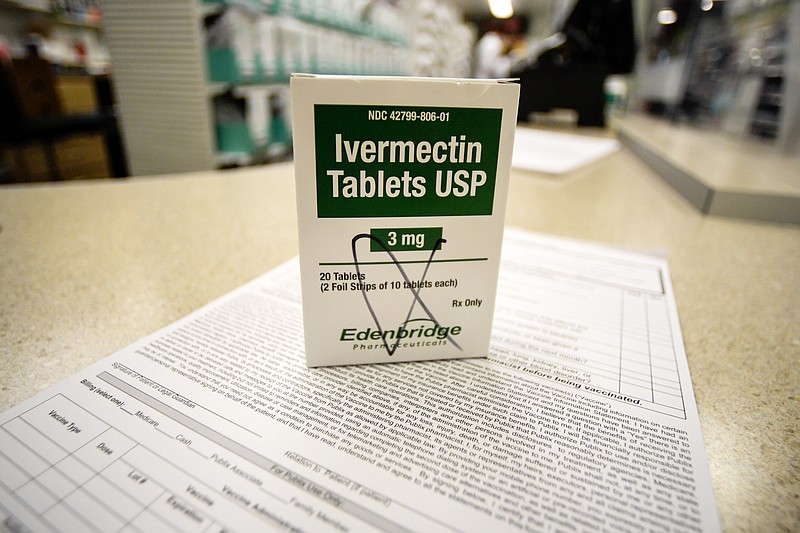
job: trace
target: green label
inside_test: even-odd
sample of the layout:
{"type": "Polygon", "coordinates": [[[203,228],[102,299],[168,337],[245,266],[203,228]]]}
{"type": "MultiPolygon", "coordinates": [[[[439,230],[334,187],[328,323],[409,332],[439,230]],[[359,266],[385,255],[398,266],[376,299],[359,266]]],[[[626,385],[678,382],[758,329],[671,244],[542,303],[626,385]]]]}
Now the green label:
{"type": "Polygon", "coordinates": [[[407,251],[426,250],[441,249],[441,241],[443,230],[440,226],[431,228],[375,228],[371,229],[370,252],[398,251],[407,251]]]}
{"type": "Polygon", "coordinates": [[[314,108],[316,159],[317,214],[321,218],[449,216],[492,215],[502,117],[502,109],[443,107],[338,105],[316,104],[314,108]]]}

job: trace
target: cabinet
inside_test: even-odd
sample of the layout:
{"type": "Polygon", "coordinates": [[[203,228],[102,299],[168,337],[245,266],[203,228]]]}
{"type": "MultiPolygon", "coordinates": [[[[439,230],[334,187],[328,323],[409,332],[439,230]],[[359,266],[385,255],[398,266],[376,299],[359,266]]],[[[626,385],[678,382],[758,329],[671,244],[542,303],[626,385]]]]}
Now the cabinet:
{"type": "Polygon", "coordinates": [[[123,0],[107,0],[103,2],[107,39],[114,65],[114,75],[123,133],[133,176],[203,170],[266,160],[288,147],[290,136],[288,77],[290,72],[369,74],[408,74],[406,31],[399,10],[387,2],[366,3],[356,0],[319,1],[315,0],[235,0],[200,2],[196,0],[144,0],[133,3],[123,0]]]}
{"type": "Polygon", "coordinates": [[[780,0],[761,1],[739,0],[730,5],[731,11],[729,17],[734,46],[734,57],[732,82],[728,87],[732,103],[724,109],[725,116],[722,125],[725,131],[765,140],[787,154],[797,156],[800,151],[800,2],[780,0]]]}
{"type": "MultiPolygon", "coordinates": [[[[52,144],[51,164],[55,164],[60,179],[68,180],[106,178],[111,176],[110,157],[103,133],[94,133],[82,131],[73,135],[59,136],[52,144]]],[[[52,168],[49,167],[44,141],[31,140],[23,144],[15,143],[2,149],[2,157],[7,166],[8,175],[3,179],[14,182],[41,182],[53,179],[52,168]]],[[[41,91],[49,99],[55,96],[57,104],[47,104],[51,109],[53,105],[62,113],[66,115],[92,112],[98,110],[100,106],[96,94],[94,77],[86,75],[67,75],[56,78],[53,92],[41,91]]]]}
{"type": "MultiPolygon", "coordinates": [[[[27,90],[20,103],[10,98],[9,106],[20,105],[25,113],[34,116],[37,112],[25,108],[25,102],[39,97],[47,99],[47,114],[81,114],[99,111],[105,104],[98,99],[97,84],[110,67],[108,52],[105,47],[102,25],[102,11],[96,1],[0,0],[0,48],[8,48],[0,51],[16,58],[28,55],[33,47],[46,62],[48,75],[32,77],[31,82],[39,91],[27,90]],[[53,68],[58,76],[52,74],[53,68]]],[[[53,150],[46,153],[44,141],[34,138],[24,142],[18,139],[5,146],[0,154],[2,181],[33,182],[53,179],[55,168],[60,179],[108,178],[116,168],[112,165],[107,140],[102,133],[91,133],[83,129],[74,132],[65,126],[66,134],[60,134],[50,146],[53,150]]]]}
{"type": "Polygon", "coordinates": [[[638,70],[640,98],[646,103],[664,108],[664,114],[742,137],[767,142],[788,155],[800,155],[800,0],[732,0],[728,2],[715,2],[710,12],[700,12],[697,6],[696,22],[683,33],[693,37],[679,54],[647,64],[643,63],[638,70]]]}

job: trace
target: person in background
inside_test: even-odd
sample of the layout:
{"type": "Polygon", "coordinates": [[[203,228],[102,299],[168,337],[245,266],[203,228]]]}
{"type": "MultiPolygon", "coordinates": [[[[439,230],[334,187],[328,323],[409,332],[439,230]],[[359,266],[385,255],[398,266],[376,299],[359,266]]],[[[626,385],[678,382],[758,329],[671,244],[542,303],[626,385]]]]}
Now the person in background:
{"type": "Polygon", "coordinates": [[[490,79],[509,77],[511,66],[511,61],[508,54],[509,48],[508,38],[500,32],[495,21],[490,21],[487,25],[487,29],[476,45],[475,54],[475,66],[474,77],[490,79]]]}

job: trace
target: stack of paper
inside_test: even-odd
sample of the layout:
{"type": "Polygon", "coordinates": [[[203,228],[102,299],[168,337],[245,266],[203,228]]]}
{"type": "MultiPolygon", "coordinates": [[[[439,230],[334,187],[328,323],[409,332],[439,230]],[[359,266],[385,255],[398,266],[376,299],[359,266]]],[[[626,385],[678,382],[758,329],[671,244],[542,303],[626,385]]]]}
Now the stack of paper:
{"type": "Polygon", "coordinates": [[[265,530],[352,531],[649,530],[720,531],[672,288],[664,260],[514,231],[506,232],[491,356],[484,358],[308,369],[304,361],[298,263],[290,262],[170,326],[101,361],[0,416],[0,522],[11,531],[261,531],[265,530]]]}
{"type": "Polygon", "coordinates": [[[562,174],[581,167],[612,153],[619,149],[619,143],[616,139],[594,137],[545,131],[518,127],[516,131],[512,166],[516,168],[554,174],[562,174]]]}

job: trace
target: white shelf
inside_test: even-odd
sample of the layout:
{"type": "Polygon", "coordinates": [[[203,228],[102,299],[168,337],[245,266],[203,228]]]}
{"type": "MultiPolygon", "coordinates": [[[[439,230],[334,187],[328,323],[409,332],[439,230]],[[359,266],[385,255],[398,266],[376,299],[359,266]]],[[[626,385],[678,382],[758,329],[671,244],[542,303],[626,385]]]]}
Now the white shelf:
{"type": "MultiPolygon", "coordinates": [[[[275,40],[276,54],[281,54],[286,42],[297,42],[298,36],[288,33],[321,31],[348,34],[346,27],[293,17],[289,12],[274,13],[272,8],[234,0],[221,4],[208,4],[195,0],[105,0],[103,4],[107,39],[114,64],[114,74],[124,139],[132,175],[161,174],[211,169],[231,165],[245,165],[261,161],[275,151],[288,149],[281,141],[251,154],[239,152],[221,153],[217,144],[218,127],[215,123],[215,108],[229,91],[233,97],[247,100],[246,105],[257,111],[245,118],[251,132],[260,130],[271,119],[258,113],[272,112],[262,99],[277,91],[286,91],[288,75],[275,75],[281,82],[271,81],[272,72],[253,76],[253,81],[211,81],[209,70],[220,63],[209,64],[211,55],[206,48],[205,26],[209,17],[230,8],[246,12],[245,20],[261,23],[274,23],[279,32],[275,40]]],[[[375,27],[367,24],[364,33],[356,30],[349,31],[350,37],[370,40],[374,45],[365,49],[401,47],[389,38],[365,35],[367,29],[375,27]]],[[[222,146],[239,148],[238,137],[223,137],[222,146]]],[[[381,66],[389,64],[388,59],[374,53],[368,57],[381,66]]],[[[224,64],[215,77],[223,79],[229,75],[224,64]]],[[[253,59],[237,57],[232,63],[242,65],[253,59]]],[[[286,70],[299,70],[287,61],[286,70]]],[[[264,139],[253,135],[255,145],[264,139]]]]}
{"type": "Polygon", "coordinates": [[[151,175],[212,169],[216,167],[213,129],[200,18],[196,0],[105,0],[103,4],[107,39],[114,66],[114,75],[124,140],[132,175],[151,175]]]}

